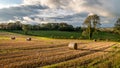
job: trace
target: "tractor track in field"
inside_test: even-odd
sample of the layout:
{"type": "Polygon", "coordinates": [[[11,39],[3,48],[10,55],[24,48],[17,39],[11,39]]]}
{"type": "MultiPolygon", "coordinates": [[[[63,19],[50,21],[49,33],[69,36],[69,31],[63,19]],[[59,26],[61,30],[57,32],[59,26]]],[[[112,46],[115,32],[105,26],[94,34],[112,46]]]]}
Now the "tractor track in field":
{"type": "MultiPolygon", "coordinates": [[[[64,56],[60,58],[55,59],[55,57],[52,56],[47,58],[46,60],[43,60],[46,61],[46,62],[43,63],[46,63],[46,64],[41,64],[41,61],[39,61],[36,63],[41,64],[41,66],[47,65],[46,64],[55,64],[55,63],[60,63],[60,62],[69,61],[69,60],[73,60],[77,58],[84,57],[84,56],[91,55],[91,54],[98,53],[98,52],[104,52],[104,50],[105,50],[111,47],[111,46],[114,46],[115,44],[111,45],[111,46],[107,46],[102,48],[100,48],[98,50],[87,50],[87,51],[85,50],[84,51],[86,51],[86,52],[84,52],[82,53],[80,52],[80,53],[77,53],[75,55],[72,55],[72,56],[70,55],[67,56],[67,58],[66,58],[64,56]],[[49,58],[51,59],[52,58],[53,59],[54,58],[55,60],[54,60],[53,61],[51,60],[51,62],[47,62],[49,60],[49,58]],[[59,61],[58,59],[60,59],[59,61]]],[[[25,63],[30,60],[24,61],[25,63]]],[[[60,56],[60,55],[56,55],[56,58],[57,56],[60,56]]],[[[32,63],[28,63],[28,65],[32,63]]],[[[80,51],[83,51],[83,50],[80,50],[80,51]]],[[[39,58],[34,59],[35,60],[39,58]]],[[[33,62],[33,64],[36,64],[33,62]]],[[[62,53],[61,55],[63,55],[62,53]]],[[[17,62],[14,62],[17,63],[17,62]]],[[[66,53],[65,53],[66,54],[66,53]]],[[[43,62],[43,61],[42,62],[43,62]]],[[[14,63],[13,63],[14,64],[14,63]]]]}
{"type": "MultiPolygon", "coordinates": [[[[39,40],[38,39],[36,43],[32,41],[32,42],[28,43],[30,42],[24,42],[25,45],[28,44],[29,44],[31,45],[24,46],[24,45],[20,46],[21,44],[23,44],[18,41],[20,44],[17,45],[17,42],[11,43],[11,45],[9,41],[9,46],[6,42],[7,46],[3,46],[4,42],[1,44],[0,48],[6,51],[10,51],[10,52],[3,54],[1,52],[0,57],[0,65],[1,63],[4,67],[8,68],[6,67],[12,68],[17,67],[15,68],[20,68],[28,66],[29,68],[33,68],[41,66],[41,67],[44,66],[53,64],[57,64],[67,62],[81,58],[82,59],[84,59],[84,57],[89,56],[95,55],[100,53],[101,54],[94,57],[91,58],[93,58],[98,57],[104,54],[112,52],[113,51],[105,51],[116,44],[115,43],[113,44],[114,43],[100,42],[91,42],[87,43],[89,42],[84,43],[80,42],[77,42],[79,46],[78,45],[78,50],[71,50],[67,47],[68,43],[68,41],[63,43],[58,41],[57,42],[51,41],[47,42],[47,44],[44,40],[43,43],[45,45],[40,44],[39,46],[38,42],[39,44],[39,40]],[[14,52],[14,50],[18,50],[18,52],[14,52]],[[33,43],[35,44],[32,45],[32,43],[33,43]],[[18,46],[15,46],[16,45],[18,46]],[[2,48],[3,47],[5,48],[2,48]]],[[[90,57],[88,60],[84,60],[83,63],[85,64],[86,62],[86,64],[90,62],[93,60],[90,61],[90,57]]]]}
{"type": "Polygon", "coordinates": [[[53,48],[54,47],[50,48],[43,49],[43,48],[39,50],[38,48],[33,50],[28,49],[30,50],[26,50],[23,52],[19,52],[15,53],[5,54],[0,55],[0,59],[13,58],[17,57],[28,56],[33,53],[38,52],[36,53],[41,53],[42,51],[42,53],[46,52],[49,53],[54,51],[59,52],[57,51],[64,50],[65,51],[67,49],[63,49],[67,46],[60,46],[62,47],[58,46],[60,47],[55,47],[53,48]]]}
{"type": "MultiPolygon", "coordinates": [[[[85,52],[77,55],[64,61],[58,62],[59,63],[57,64],[66,62],[69,61],[67,62],[74,60],[74,59],[83,58],[85,56],[87,56],[99,53],[99,52],[103,52],[108,53],[112,51],[104,51],[107,49],[117,44],[113,44],[113,45],[105,47],[98,49],[93,50],[85,49],[79,49],[82,51],[86,51],[87,50],[89,52],[85,52]]],[[[92,61],[93,60],[89,59],[87,60],[86,60],[80,65],[85,64],[86,64],[92,61]]],[[[100,57],[102,55],[95,57],[96,58],[100,57]]],[[[58,63],[53,63],[56,64],[58,63]]],[[[106,55],[107,55],[107,54],[106,53],[106,55]]]]}

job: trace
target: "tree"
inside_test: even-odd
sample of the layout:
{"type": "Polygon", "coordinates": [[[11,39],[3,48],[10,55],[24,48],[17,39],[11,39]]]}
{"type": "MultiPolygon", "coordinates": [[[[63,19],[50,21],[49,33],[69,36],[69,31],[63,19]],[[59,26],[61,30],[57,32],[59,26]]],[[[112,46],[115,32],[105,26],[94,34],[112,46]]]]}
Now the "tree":
{"type": "Polygon", "coordinates": [[[21,25],[20,21],[16,21],[14,22],[9,22],[7,25],[7,29],[10,30],[22,30],[22,23],[21,25]]]}
{"type": "Polygon", "coordinates": [[[86,32],[87,34],[88,32],[89,38],[90,39],[91,39],[93,35],[93,33],[97,31],[96,28],[97,30],[97,28],[100,24],[100,17],[98,15],[94,14],[95,15],[91,15],[86,18],[83,24],[87,27],[86,32]]]}
{"type": "Polygon", "coordinates": [[[75,27],[74,30],[78,32],[82,31],[82,28],[80,27],[75,27]]]}
{"type": "Polygon", "coordinates": [[[30,30],[30,25],[25,25],[25,23],[22,27],[22,31],[23,30],[25,34],[28,34],[29,28],[30,30]]]}
{"type": "Polygon", "coordinates": [[[0,26],[1,31],[2,30],[6,30],[8,27],[7,23],[1,23],[0,26]]]}
{"type": "Polygon", "coordinates": [[[19,21],[17,21],[13,24],[15,24],[15,29],[18,30],[22,30],[22,23],[19,21]]]}
{"type": "Polygon", "coordinates": [[[74,31],[74,27],[73,26],[66,23],[47,23],[45,24],[41,24],[41,26],[40,26],[42,30],[54,30],[67,31],[74,31]]]}
{"type": "Polygon", "coordinates": [[[66,23],[60,23],[59,26],[58,30],[63,31],[74,31],[74,27],[73,26],[66,23]]]}
{"type": "Polygon", "coordinates": [[[114,25],[114,30],[115,32],[120,34],[120,18],[118,18],[118,19],[114,25]]]}

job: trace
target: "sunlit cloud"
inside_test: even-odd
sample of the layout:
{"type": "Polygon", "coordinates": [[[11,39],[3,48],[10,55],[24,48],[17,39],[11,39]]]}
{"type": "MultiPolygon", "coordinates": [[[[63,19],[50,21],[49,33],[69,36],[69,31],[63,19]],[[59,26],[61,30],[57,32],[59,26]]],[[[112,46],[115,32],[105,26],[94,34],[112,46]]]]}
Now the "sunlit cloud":
{"type": "Polygon", "coordinates": [[[113,20],[115,19],[119,17],[120,17],[120,11],[119,13],[120,7],[117,6],[119,6],[120,0],[21,0],[21,3],[15,3],[6,5],[2,4],[0,4],[0,21],[4,21],[15,20],[15,17],[19,17],[17,18],[27,23],[34,23],[47,22],[66,22],[70,24],[77,25],[83,23],[84,19],[90,14],[98,14],[101,18],[101,23],[104,24],[108,24],[108,26],[112,24],[113,25],[115,21],[113,20]]]}
{"type": "Polygon", "coordinates": [[[118,12],[120,9],[120,7],[118,7],[120,2],[120,0],[24,0],[23,3],[27,5],[36,5],[34,4],[39,5],[37,4],[44,6],[46,6],[53,9],[54,8],[61,8],[67,10],[72,10],[78,12],[78,13],[83,12],[94,13],[104,16],[120,16],[120,13],[118,12]]]}

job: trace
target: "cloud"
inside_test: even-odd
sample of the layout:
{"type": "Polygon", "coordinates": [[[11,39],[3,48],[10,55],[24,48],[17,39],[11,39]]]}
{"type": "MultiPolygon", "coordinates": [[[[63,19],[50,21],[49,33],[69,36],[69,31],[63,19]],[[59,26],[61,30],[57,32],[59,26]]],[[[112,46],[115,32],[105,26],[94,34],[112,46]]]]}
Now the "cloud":
{"type": "Polygon", "coordinates": [[[23,22],[21,23],[28,24],[34,24],[32,25],[37,24],[41,24],[41,23],[43,20],[43,18],[35,17],[30,17],[26,16],[24,17],[23,17],[21,21],[23,22]]]}
{"type": "Polygon", "coordinates": [[[0,4],[0,5],[0,9],[13,7],[17,7],[19,5],[17,4],[8,5],[0,4]]]}
{"type": "Polygon", "coordinates": [[[47,6],[51,8],[62,8],[68,5],[66,4],[70,2],[69,0],[25,0],[22,2],[26,5],[34,5],[39,4],[43,6],[47,6]]]}
{"type": "Polygon", "coordinates": [[[46,6],[50,8],[60,8],[70,10],[72,10],[76,12],[85,12],[94,13],[104,16],[120,16],[120,11],[119,13],[120,7],[118,7],[120,2],[120,0],[24,0],[24,2],[23,3],[27,5],[39,4],[43,6],[46,6]]]}
{"type": "Polygon", "coordinates": [[[34,21],[29,17],[24,17],[22,18],[26,21],[34,21]]]}
{"type": "Polygon", "coordinates": [[[78,25],[82,23],[83,23],[84,19],[88,16],[88,14],[94,13],[92,14],[99,14],[97,15],[101,16],[101,23],[107,24],[107,25],[111,24],[113,25],[114,20],[111,18],[108,17],[119,17],[120,15],[120,7],[118,7],[120,2],[120,0],[23,0],[23,4],[16,6],[5,8],[0,9],[0,21],[14,20],[16,16],[17,17],[19,18],[23,21],[27,23],[39,23],[43,21],[52,22],[65,22],[69,23],[73,25],[78,25]]]}
{"type": "Polygon", "coordinates": [[[20,6],[16,6],[7,8],[0,9],[0,21],[11,20],[16,19],[14,18],[15,16],[21,18],[25,16],[29,16],[39,13],[38,10],[43,10],[47,8],[45,7],[43,7],[39,5],[35,6],[37,5],[28,5],[26,6],[22,5],[18,5],[20,6]]]}

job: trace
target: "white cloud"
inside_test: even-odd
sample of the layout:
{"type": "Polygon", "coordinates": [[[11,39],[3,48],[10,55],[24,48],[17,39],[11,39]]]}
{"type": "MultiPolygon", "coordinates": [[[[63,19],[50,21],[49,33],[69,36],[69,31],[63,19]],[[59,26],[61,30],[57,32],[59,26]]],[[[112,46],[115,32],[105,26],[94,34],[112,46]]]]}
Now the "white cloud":
{"type": "Polygon", "coordinates": [[[85,12],[94,13],[104,16],[120,16],[120,11],[119,13],[120,8],[118,7],[120,2],[120,0],[24,0],[24,4],[30,5],[37,4],[49,7],[50,8],[61,8],[69,10],[73,10],[77,12],[85,12]]]}
{"type": "Polygon", "coordinates": [[[26,21],[34,21],[29,17],[24,17],[22,18],[26,21]]]}
{"type": "Polygon", "coordinates": [[[0,5],[0,9],[6,8],[15,7],[20,6],[17,4],[8,5],[0,4],[0,5]]]}
{"type": "Polygon", "coordinates": [[[21,23],[30,24],[40,24],[40,23],[44,21],[40,18],[39,18],[35,17],[37,18],[33,17],[35,18],[29,17],[25,16],[27,17],[23,17],[21,21],[23,22],[21,23]]]}

